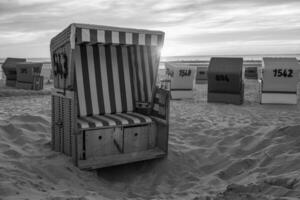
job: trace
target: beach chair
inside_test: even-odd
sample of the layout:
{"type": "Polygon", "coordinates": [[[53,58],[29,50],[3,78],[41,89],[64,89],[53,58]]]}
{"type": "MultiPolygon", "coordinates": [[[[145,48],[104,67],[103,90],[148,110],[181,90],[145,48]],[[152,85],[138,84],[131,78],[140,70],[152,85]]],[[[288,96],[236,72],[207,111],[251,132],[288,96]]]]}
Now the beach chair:
{"type": "Polygon", "coordinates": [[[207,77],[208,65],[206,66],[199,66],[197,67],[196,80],[196,84],[208,83],[207,82],[207,77]]]}
{"type": "Polygon", "coordinates": [[[208,102],[225,103],[236,104],[238,105],[243,103],[244,97],[244,91],[243,68],[243,58],[222,58],[212,57],[208,69],[208,102]]]}
{"type": "Polygon", "coordinates": [[[24,58],[7,58],[2,65],[2,71],[4,72],[6,79],[6,86],[12,87],[16,87],[17,75],[16,66],[17,68],[17,63],[24,62],[26,62],[26,59],[24,58]]]}
{"type": "Polygon", "coordinates": [[[245,70],[244,75],[246,79],[252,79],[256,80],[259,79],[259,70],[261,70],[262,64],[260,60],[249,60],[247,61],[248,60],[244,61],[244,62],[243,66],[245,70]]]}
{"type": "Polygon", "coordinates": [[[20,89],[33,90],[42,90],[43,88],[43,76],[40,75],[42,69],[43,63],[38,63],[25,62],[21,63],[18,63],[17,66],[17,77],[16,88],[20,89]]]}
{"type": "Polygon", "coordinates": [[[257,81],[258,77],[258,71],[257,67],[246,67],[245,70],[245,78],[248,79],[256,79],[257,81]]]}
{"type": "Polygon", "coordinates": [[[81,24],[72,24],[51,40],[51,54],[54,79],[54,88],[52,94],[52,148],[71,157],[76,165],[81,169],[94,169],[163,157],[167,155],[168,147],[169,117],[169,92],[155,86],[160,58],[160,50],[163,46],[164,32],[81,24]]]}
{"type": "Polygon", "coordinates": [[[296,58],[280,58],[265,57],[263,60],[263,70],[262,77],[259,81],[260,89],[260,102],[263,104],[297,104],[298,100],[297,87],[299,80],[300,65],[296,58]]]}
{"type": "Polygon", "coordinates": [[[173,62],[169,62],[165,64],[166,70],[166,74],[167,72],[170,82],[171,99],[188,99],[193,98],[193,91],[196,72],[196,68],[189,65],[189,64],[178,62],[179,63],[173,62]]]}

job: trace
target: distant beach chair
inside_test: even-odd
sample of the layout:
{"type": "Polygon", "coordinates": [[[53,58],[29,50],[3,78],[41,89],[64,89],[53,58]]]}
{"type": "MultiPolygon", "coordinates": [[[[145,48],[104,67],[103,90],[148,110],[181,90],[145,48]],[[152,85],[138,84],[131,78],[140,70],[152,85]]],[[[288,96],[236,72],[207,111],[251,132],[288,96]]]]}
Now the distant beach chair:
{"type": "Polygon", "coordinates": [[[246,67],[245,70],[245,78],[248,79],[258,79],[258,68],[256,67],[246,67]]]}
{"type": "Polygon", "coordinates": [[[179,63],[173,62],[168,62],[165,64],[166,70],[166,74],[167,72],[170,82],[171,99],[189,99],[193,97],[193,91],[196,72],[196,68],[189,65],[189,64],[178,62],[179,63]]]}
{"type": "Polygon", "coordinates": [[[196,84],[197,84],[207,83],[207,76],[208,66],[199,66],[198,68],[197,66],[196,80],[196,84]]]}
{"type": "Polygon", "coordinates": [[[262,77],[259,81],[260,87],[260,102],[263,104],[297,104],[298,101],[297,86],[299,82],[300,66],[296,58],[278,58],[265,57],[263,60],[263,70],[262,77]]]}
{"type": "Polygon", "coordinates": [[[21,63],[18,63],[17,66],[17,77],[16,88],[20,89],[33,90],[42,90],[43,88],[43,76],[40,75],[42,69],[43,63],[38,63],[25,62],[21,63]]]}
{"type": "Polygon", "coordinates": [[[243,66],[245,71],[244,75],[246,79],[253,79],[257,80],[259,77],[259,71],[261,70],[262,66],[262,64],[260,60],[245,60],[243,66]]]}
{"type": "Polygon", "coordinates": [[[52,94],[52,148],[73,158],[74,163],[81,169],[93,169],[157,158],[166,156],[168,148],[169,112],[169,91],[156,87],[156,81],[160,57],[160,50],[163,44],[164,38],[164,32],[81,24],[72,24],[51,40],[51,53],[55,87],[52,94]]]}
{"type": "Polygon", "coordinates": [[[17,64],[21,62],[26,62],[26,59],[24,58],[7,58],[2,65],[2,71],[4,72],[6,79],[6,86],[12,87],[16,87],[17,75],[17,64]]]}
{"type": "Polygon", "coordinates": [[[220,58],[215,57],[211,58],[208,70],[208,102],[215,102],[236,104],[238,105],[243,103],[244,97],[244,91],[243,68],[243,58],[220,58]]]}

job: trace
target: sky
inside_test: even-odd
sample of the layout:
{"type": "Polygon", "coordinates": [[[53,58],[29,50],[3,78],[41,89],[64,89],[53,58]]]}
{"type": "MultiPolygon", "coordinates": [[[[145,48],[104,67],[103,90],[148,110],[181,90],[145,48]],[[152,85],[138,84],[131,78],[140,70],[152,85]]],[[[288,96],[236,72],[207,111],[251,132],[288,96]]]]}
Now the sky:
{"type": "Polygon", "coordinates": [[[74,22],[124,27],[160,30],[165,32],[165,41],[161,56],[214,55],[247,55],[270,54],[300,54],[300,0],[96,0],[0,0],[0,57],[49,57],[49,43],[52,38],[70,24],[74,22]]]}

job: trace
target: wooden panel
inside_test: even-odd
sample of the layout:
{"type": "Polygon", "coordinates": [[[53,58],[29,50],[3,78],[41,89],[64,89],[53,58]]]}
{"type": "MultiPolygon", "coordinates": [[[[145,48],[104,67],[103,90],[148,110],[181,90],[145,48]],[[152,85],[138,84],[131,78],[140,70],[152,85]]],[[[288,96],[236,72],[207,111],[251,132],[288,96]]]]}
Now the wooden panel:
{"type": "Polygon", "coordinates": [[[64,146],[63,151],[65,154],[70,156],[71,154],[72,135],[73,131],[72,122],[74,116],[73,115],[73,111],[72,106],[73,108],[72,101],[72,100],[67,98],[63,98],[63,107],[62,111],[63,111],[62,115],[63,121],[63,129],[64,133],[63,136],[63,140],[64,146]]]}
{"type": "Polygon", "coordinates": [[[87,160],[96,157],[117,154],[121,153],[123,148],[122,133],[123,132],[119,129],[103,129],[99,130],[96,130],[86,131],[85,139],[86,157],[87,160]]]}
{"type": "Polygon", "coordinates": [[[6,86],[11,87],[16,87],[16,81],[14,80],[8,80],[7,78],[6,82],[6,86]]]}
{"type": "Polygon", "coordinates": [[[73,71],[72,67],[73,61],[71,58],[72,53],[70,49],[70,44],[62,44],[62,46],[53,51],[52,49],[51,52],[51,59],[52,67],[54,78],[54,87],[57,88],[63,89],[64,88],[72,88],[74,87],[73,82],[73,71]]]}
{"type": "Polygon", "coordinates": [[[16,88],[20,89],[31,90],[32,90],[33,84],[32,83],[18,82],[17,80],[16,84],[16,88]]]}
{"type": "Polygon", "coordinates": [[[156,126],[157,142],[156,146],[162,150],[167,153],[168,151],[168,145],[169,129],[169,125],[167,124],[161,123],[160,121],[156,121],[156,126]]]}
{"type": "Polygon", "coordinates": [[[158,148],[154,148],[149,150],[124,154],[117,154],[109,156],[100,157],[94,158],[96,159],[83,160],[79,160],[78,163],[78,167],[81,169],[95,169],[100,168],[117,165],[128,163],[158,158],[164,157],[167,153],[158,148]]]}
{"type": "Polygon", "coordinates": [[[52,95],[51,98],[52,107],[51,122],[51,144],[52,150],[56,149],[53,147],[55,147],[54,143],[55,139],[55,124],[54,126],[55,120],[55,112],[56,114],[55,110],[56,112],[55,107],[55,96],[52,95]]]}
{"type": "Polygon", "coordinates": [[[157,128],[156,123],[153,123],[149,125],[149,141],[148,145],[149,149],[154,148],[157,144],[157,128]]]}
{"type": "Polygon", "coordinates": [[[143,151],[148,149],[149,139],[149,126],[141,126],[139,127],[135,127],[125,128],[124,131],[124,153],[128,153],[133,152],[143,151]]]}
{"type": "Polygon", "coordinates": [[[159,88],[157,88],[155,92],[154,103],[152,109],[151,115],[155,117],[165,121],[168,125],[169,121],[169,109],[170,95],[170,91],[159,88]]]}
{"type": "Polygon", "coordinates": [[[62,105],[61,100],[60,98],[56,96],[52,96],[52,101],[53,99],[52,106],[53,115],[52,118],[52,132],[53,130],[52,136],[53,134],[52,146],[54,150],[60,152],[61,150],[61,142],[62,144],[61,137],[61,130],[60,125],[61,119],[62,105]]]}

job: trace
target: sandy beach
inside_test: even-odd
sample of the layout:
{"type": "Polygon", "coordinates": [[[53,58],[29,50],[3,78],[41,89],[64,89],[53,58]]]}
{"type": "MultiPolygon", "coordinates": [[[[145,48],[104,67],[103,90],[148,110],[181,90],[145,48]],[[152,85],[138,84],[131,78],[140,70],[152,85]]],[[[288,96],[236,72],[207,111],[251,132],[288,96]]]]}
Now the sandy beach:
{"type": "Polygon", "coordinates": [[[260,105],[258,101],[258,84],[253,80],[246,80],[245,104],[240,106],[221,104],[210,104],[206,102],[207,88],[206,84],[196,86],[193,100],[171,101],[169,151],[168,158],[102,169],[95,171],[82,171],[76,168],[68,157],[51,150],[50,145],[51,132],[50,128],[51,116],[51,102],[49,92],[19,96],[4,94],[0,94],[0,135],[0,199],[132,199],[250,199],[300,199],[300,193],[300,106],[274,105],[260,105]]]}

